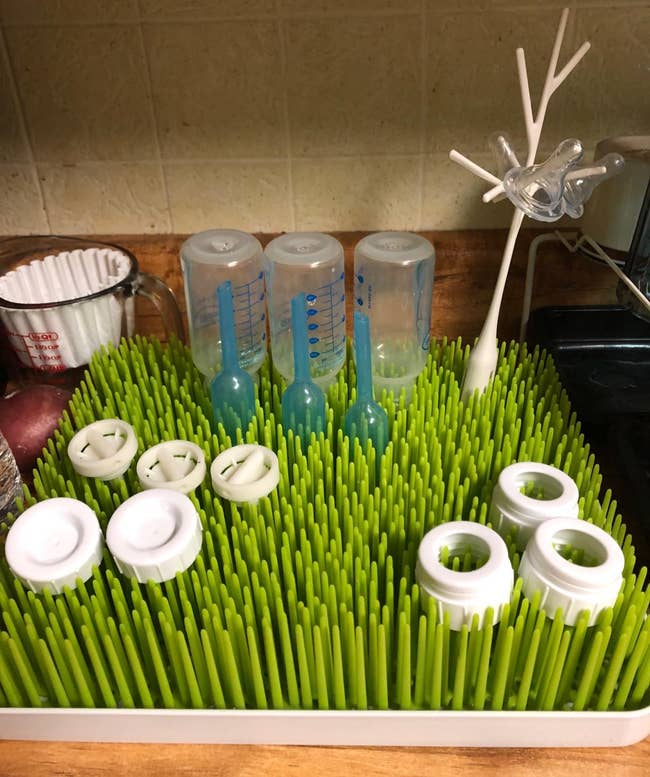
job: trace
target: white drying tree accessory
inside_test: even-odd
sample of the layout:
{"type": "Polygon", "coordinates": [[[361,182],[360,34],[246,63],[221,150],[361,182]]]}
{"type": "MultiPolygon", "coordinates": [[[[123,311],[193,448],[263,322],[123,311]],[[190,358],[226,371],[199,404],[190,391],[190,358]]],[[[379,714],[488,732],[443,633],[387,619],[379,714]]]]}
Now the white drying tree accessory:
{"type": "MultiPolygon", "coordinates": [[[[487,316],[477,342],[468,359],[462,390],[462,399],[468,399],[476,389],[483,392],[496,368],[498,356],[497,341],[497,324],[505,286],[516,240],[525,214],[515,207],[505,247],[497,280],[487,316]]],[[[534,119],[532,109],[524,50],[519,47],[516,52],[517,65],[523,111],[526,128],[528,150],[526,160],[526,166],[532,165],[535,161],[547,108],[550,98],[582,59],[590,47],[590,42],[584,42],[562,69],[557,73],[558,61],[570,9],[565,8],[562,13],[551,56],[537,112],[534,119]]],[[[452,148],[449,155],[451,159],[494,186],[483,195],[484,202],[489,202],[504,194],[504,188],[501,180],[452,148]]]]}

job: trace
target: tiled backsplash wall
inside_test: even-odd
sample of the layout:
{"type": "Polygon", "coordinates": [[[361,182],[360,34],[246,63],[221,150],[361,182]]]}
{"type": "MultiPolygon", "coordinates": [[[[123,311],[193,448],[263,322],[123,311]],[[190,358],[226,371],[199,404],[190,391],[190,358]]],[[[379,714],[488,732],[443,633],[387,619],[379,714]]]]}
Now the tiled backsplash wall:
{"type": "MultiPolygon", "coordinates": [[[[479,197],[485,186],[447,159],[451,145],[491,168],[485,137],[495,129],[507,129],[523,150],[523,130],[514,56],[516,45],[525,46],[535,106],[563,2],[550,0],[79,0],[0,0],[2,29],[0,77],[0,233],[125,233],[188,232],[225,225],[252,231],[496,227],[510,222],[509,204],[483,205],[479,197]]],[[[647,134],[650,128],[650,3],[631,0],[575,0],[563,51],[565,59],[588,37],[594,48],[551,101],[541,151],[547,151],[564,137],[577,136],[590,150],[599,139],[612,135],[647,134]]]]}

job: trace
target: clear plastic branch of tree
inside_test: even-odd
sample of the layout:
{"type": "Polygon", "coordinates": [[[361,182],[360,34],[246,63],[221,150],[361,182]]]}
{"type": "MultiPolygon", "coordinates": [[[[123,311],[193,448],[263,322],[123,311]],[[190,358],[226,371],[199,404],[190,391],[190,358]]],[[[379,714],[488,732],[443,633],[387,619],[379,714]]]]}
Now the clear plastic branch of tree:
{"type": "Polygon", "coordinates": [[[558,72],[558,61],[570,10],[566,7],[562,13],[537,111],[533,116],[524,48],[515,51],[528,148],[524,165],[520,163],[507,133],[497,132],[490,136],[489,143],[495,158],[496,174],[491,173],[453,148],[450,152],[450,159],[493,186],[482,196],[485,204],[507,196],[515,207],[492,300],[482,330],[468,360],[463,383],[462,398],[467,400],[477,389],[480,393],[485,389],[496,367],[498,354],[497,345],[497,324],[504,290],[516,240],[525,214],[538,221],[553,222],[565,214],[578,219],[582,214],[584,205],[598,183],[620,172],[624,163],[620,154],[610,154],[590,164],[582,164],[583,149],[579,139],[564,140],[545,161],[535,165],[536,157],[548,104],[551,97],[589,50],[591,44],[585,41],[558,72]]]}

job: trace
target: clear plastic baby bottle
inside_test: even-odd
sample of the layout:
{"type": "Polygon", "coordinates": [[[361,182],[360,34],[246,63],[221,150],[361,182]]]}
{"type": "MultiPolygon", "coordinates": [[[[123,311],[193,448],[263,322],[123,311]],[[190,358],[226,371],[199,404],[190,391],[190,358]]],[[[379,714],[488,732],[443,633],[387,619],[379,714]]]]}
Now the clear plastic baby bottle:
{"type": "Polygon", "coordinates": [[[366,236],[356,245],[354,263],[355,285],[355,308],[369,317],[373,375],[376,388],[398,391],[403,387],[409,388],[425,365],[429,349],[430,325],[435,254],[432,244],[422,236],[406,232],[381,232],[366,236]]]}
{"type": "Polygon", "coordinates": [[[334,237],[320,233],[304,232],[284,234],[271,241],[266,248],[266,282],[268,290],[272,356],[275,366],[288,381],[293,379],[293,360],[291,314],[291,299],[301,292],[305,294],[307,308],[310,369],[312,379],[324,389],[331,382],[344,363],[346,347],[345,336],[345,306],[344,255],[342,246],[334,237]]]}
{"type": "Polygon", "coordinates": [[[181,260],[185,290],[192,356],[197,368],[210,380],[221,368],[221,345],[217,301],[217,287],[226,281],[232,283],[236,337],[240,366],[251,374],[257,371],[266,356],[266,310],[262,247],[258,240],[250,234],[235,230],[209,230],[191,236],[181,247],[181,260]]]}

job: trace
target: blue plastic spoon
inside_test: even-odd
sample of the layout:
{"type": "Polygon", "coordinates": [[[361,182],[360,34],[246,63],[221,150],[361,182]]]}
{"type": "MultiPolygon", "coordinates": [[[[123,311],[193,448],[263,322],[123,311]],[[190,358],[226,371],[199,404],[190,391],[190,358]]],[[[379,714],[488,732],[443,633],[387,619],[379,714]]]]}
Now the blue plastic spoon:
{"type": "Polygon", "coordinates": [[[369,325],[368,317],[362,313],[354,312],[354,341],[357,387],[357,397],[355,402],[348,410],[344,419],[344,431],[351,439],[356,437],[365,451],[368,439],[370,439],[377,455],[377,464],[388,443],[388,418],[385,410],[374,400],[372,379],[369,325]]]}
{"type": "Polygon", "coordinates": [[[294,366],[294,381],[287,388],[282,397],[282,421],[285,432],[290,429],[302,439],[308,440],[313,431],[316,435],[325,430],[326,422],[325,399],[323,391],[311,379],[309,361],[309,351],[305,294],[301,293],[292,298],[291,302],[294,366]]]}
{"type": "Polygon", "coordinates": [[[232,290],[231,281],[226,281],[217,288],[218,309],[222,354],[222,369],[213,379],[210,387],[212,408],[215,424],[221,423],[233,444],[237,439],[236,431],[240,429],[243,437],[255,412],[255,389],[253,381],[249,374],[240,367],[236,342],[232,290]]]}

